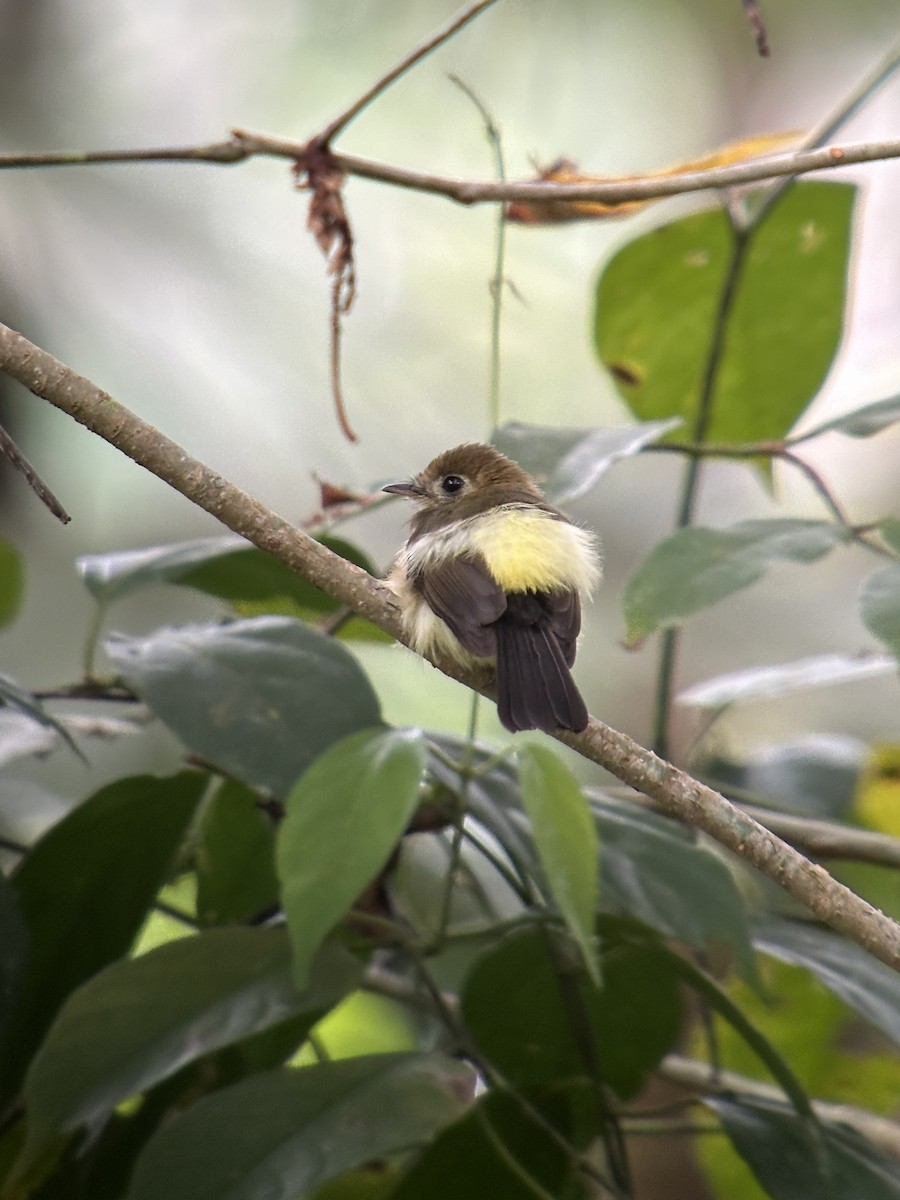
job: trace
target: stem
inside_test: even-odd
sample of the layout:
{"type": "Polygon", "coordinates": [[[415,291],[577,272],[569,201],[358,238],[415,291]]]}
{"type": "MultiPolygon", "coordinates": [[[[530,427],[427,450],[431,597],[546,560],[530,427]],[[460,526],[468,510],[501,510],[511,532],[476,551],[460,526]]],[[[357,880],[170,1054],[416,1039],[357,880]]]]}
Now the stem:
{"type": "Polygon", "coordinates": [[[472,767],[477,729],[479,699],[478,693],[472,693],[463,759],[458,769],[461,782],[454,829],[435,945],[436,950],[442,947],[446,939],[450,918],[455,877],[459,869],[465,829],[468,791],[472,775],[472,767]]]}
{"type": "MultiPolygon", "coordinates": [[[[701,384],[691,441],[701,444],[705,441],[713,418],[716,387],[725,346],[728,325],[737,295],[739,281],[750,242],[749,233],[738,228],[732,220],[730,224],[732,239],[731,252],[715,317],[711,343],[701,384]]],[[[680,644],[680,629],[671,627],[662,634],[656,684],[653,723],[653,749],[661,758],[669,757],[669,721],[673,700],[675,675],[680,644]]],[[[676,529],[682,529],[692,525],[701,478],[701,456],[692,456],[686,469],[677,516],[676,529]]]]}
{"type": "MultiPolygon", "coordinates": [[[[505,205],[499,205],[498,209],[495,244],[494,273],[490,286],[491,302],[489,387],[489,417],[490,433],[500,425],[500,380],[501,362],[500,353],[502,312],[505,272],[506,234],[507,218],[505,205]]],[[[458,86],[476,107],[484,123],[486,135],[493,152],[496,176],[501,183],[506,181],[506,171],[500,130],[492,114],[483,101],[472,88],[456,75],[450,75],[451,81],[458,86]]]]}
{"type": "Polygon", "coordinates": [[[483,1106],[479,1104],[475,1108],[476,1117],[486,1138],[503,1164],[525,1189],[539,1200],[554,1200],[553,1196],[526,1170],[510,1151],[491,1122],[483,1106]]]}
{"type": "MultiPolygon", "coordinates": [[[[803,140],[798,149],[801,153],[819,148],[837,132],[839,128],[852,118],[893,75],[900,66],[900,48],[895,46],[887,56],[869,72],[862,79],[832,114],[815,126],[803,140]]],[[[750,216],[749,223],[756,227],[763,221],[784,193],[795,182],[796,174],[782,179],[770,188],[750,216]]]]}
{"type": "Polygon", "coordinates": [[[89,684],[95,680],[95,659],[103,622],[106,612],[106,605],[97,600],[85,636],[82,658],[82,664],[84,680],[89,684]]]}
{"type": "Polygon", "coordinates": [[[317,139],[326,146],[340,133],[366,108],[392,84],[412,67],[431,53],[497,0],[476,0],[402,58],[343,112],[329,123],[317,139]]]}

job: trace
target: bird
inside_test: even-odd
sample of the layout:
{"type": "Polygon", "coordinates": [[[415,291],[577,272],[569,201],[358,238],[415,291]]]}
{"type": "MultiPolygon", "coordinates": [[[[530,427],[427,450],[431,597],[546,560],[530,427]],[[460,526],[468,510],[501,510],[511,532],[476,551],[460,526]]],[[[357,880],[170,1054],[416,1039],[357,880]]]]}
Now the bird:
{"type": "Polygon", "coordinates": [[[489,444],[469,442],[442,452],[410,481],[388,484],[383,491],[409,498],[416,506],[408,537],[385,580],[396,596],[407,641],[416,652],[433,659],[446,658],[468,669],[490,664],[495,674],[499,720],[507,730],[583,731],[588,723],[588,709],[571,675],[581,626],[582,600],[589,598],[601,575],[596,536],[575,524],[545,500],[535,480],[516,463],[489,444]]]}

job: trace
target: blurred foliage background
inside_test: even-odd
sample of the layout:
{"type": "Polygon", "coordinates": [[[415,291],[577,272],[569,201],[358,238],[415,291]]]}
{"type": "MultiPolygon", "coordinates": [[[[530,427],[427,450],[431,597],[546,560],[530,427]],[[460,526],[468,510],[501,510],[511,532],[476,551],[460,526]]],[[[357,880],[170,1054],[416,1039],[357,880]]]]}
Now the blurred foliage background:
{"type": "MultiPolygon", "coordinates": [[[[358,246],[359,296],[343,338],[345,391],[361,441],[349,446],[337,432],[328,391],[327,282],[284,163],[258,160],[236,167],[151,164],[5,173],[0,194],[0,303],[5,320],[90,377],[264,502],[298,520],[316,508],[314,474],[356,488],[410,473],[447,444],[489,434],[485,399],[493,213],[364,181],[351,180],[346,194],[358,246]]],[[[341,148],[437,172],[488,178],[492,165],[479,116],[446,74],[457,73],[490,104],[502,128],[510,174],[521,176],[564,153],[597,174],[640,172],[693,156],[744,133],[809,127],[831,109],[880,54],[897,28],[892,0],[781,3],[766,13],[773,57],[759,59],[737,1],[659,0],[640,4],[518,0],[500,4],[400,82],[346,132],[341,148]]],[[[84,5],[3,3],[2,138],[6,149],[119,148],[218,140],[233,124],[304,138],[450,12],[431,0],[168,3],[158,8],[111,0],[84,5]]],[[[167,541],[212,530],[211,521],[60,415],[18,396],[3,406],[4,419],[75,517],[70,528],[57,528],[8,470],[3,471],[2,532],[29,554],[29,609],[0,642],[7,669],[39,687],[75,676],[72,630],[87,621],[88,601],[70,566],[77,553],[167,541]]],[[[681,198],[621,222],[510,231],[507,271],[522,299],[506,298],[501,418],[577,425],[622,424],[625,411],[589,345],[590,296],[599,267],[617,245],[672,214],[709,201],[681,198]]],[[[607,576],[580,658],[580,674],[593,710],[639,737],[647,736],[652,654],[621,651],[620,584],[667,528],[666,483],[675,488],[681,464],[656,458],[619,467],[573,513],[603,534],[607,576]]],[[[801,573],[783,571],[686,632],[682,683],[735,667],[738,630],[742,665],[871,642],[852,615],[853,550],[801,573]]],[[[900,165],[885,163],[844,173],[864,181],[864,229],[858,243],[851,322],[839,361],[813,409],[817,418],[889,394],[900,384],[896,279],[900,245],[892,204],[900,165]]],[[[723,732],[743,746],[784,731],[831,727],[866,740],[893,736],[883,719],[894,682],[878,681],[804,694],[801,702],[746,706],[723,732]]],[[[824,438],[811,449],[857,521],[883,512],[895,489],[896,432],[877,444],[824,438]]],[[[366,652],[375,678],[391,678],[387,715],[401,722],[428,705],[461,728],[466,705],[462,691],[399,652],[381,648],[366,652]]],[[[709,470],[699,517],[765,514],[772,503],[748,468],[726,464],[709,470]]],[[[396,506],[360,521],[350,532],[385,566],[402,536],[403,515],[396,506]]],[[[893,85],[850,124],[846,141],[887,135],[896,124],[900,93],[893,85]]],[[[818,516],[818,501],[801,481],[776,479],[792,510],[818,516]]],[[[154,620],[153,598],[142,598],[117,619],[138,630],[154,620]]],[[[207,612],[200,601],[182,598],[180,616],[207,612]]]]}

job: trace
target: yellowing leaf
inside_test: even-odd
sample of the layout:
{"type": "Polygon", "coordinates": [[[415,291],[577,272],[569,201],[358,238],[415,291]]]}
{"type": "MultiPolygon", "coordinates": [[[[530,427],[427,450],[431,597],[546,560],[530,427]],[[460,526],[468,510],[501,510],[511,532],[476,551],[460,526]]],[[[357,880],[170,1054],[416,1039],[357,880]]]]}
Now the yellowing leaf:
{"type": "MultiPolygon", "coordinates": [[[[699,158],[670,165],[650,174],[622,176],[601,176],[582,173],[574,162],[563,157],[547,167],[539,169],[535,182],[599,184],[637,182],[715,168],[753,160],[795,145],[801,136],[797,131],[783,133],[750,135],[727,144],[699,158]]],[[[597,201],[575,201],[568,199],[532,201],[513,201],[507,206],[506,215],[509,221],[524,224],[553,224],[584,220],[626,216],[645,208],[655,200],[649,199],[608,203],[597,201]]]]}

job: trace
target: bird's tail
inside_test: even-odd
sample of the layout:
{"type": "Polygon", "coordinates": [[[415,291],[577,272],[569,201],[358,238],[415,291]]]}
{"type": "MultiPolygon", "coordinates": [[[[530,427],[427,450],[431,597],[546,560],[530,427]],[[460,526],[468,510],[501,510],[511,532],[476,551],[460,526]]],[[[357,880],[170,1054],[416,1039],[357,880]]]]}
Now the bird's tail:
{"type": "Polygon", "coordinates": [[[540,622],[528,626],[501,621],[495,625],[497,640],[497,661],[498,713],[503,726],[513,732],[532,729],[554,732],[561,728],[577,732],[583,731],[588,723],[588,712],[584,701],[573,680],[556,636],[540,622]]]}

